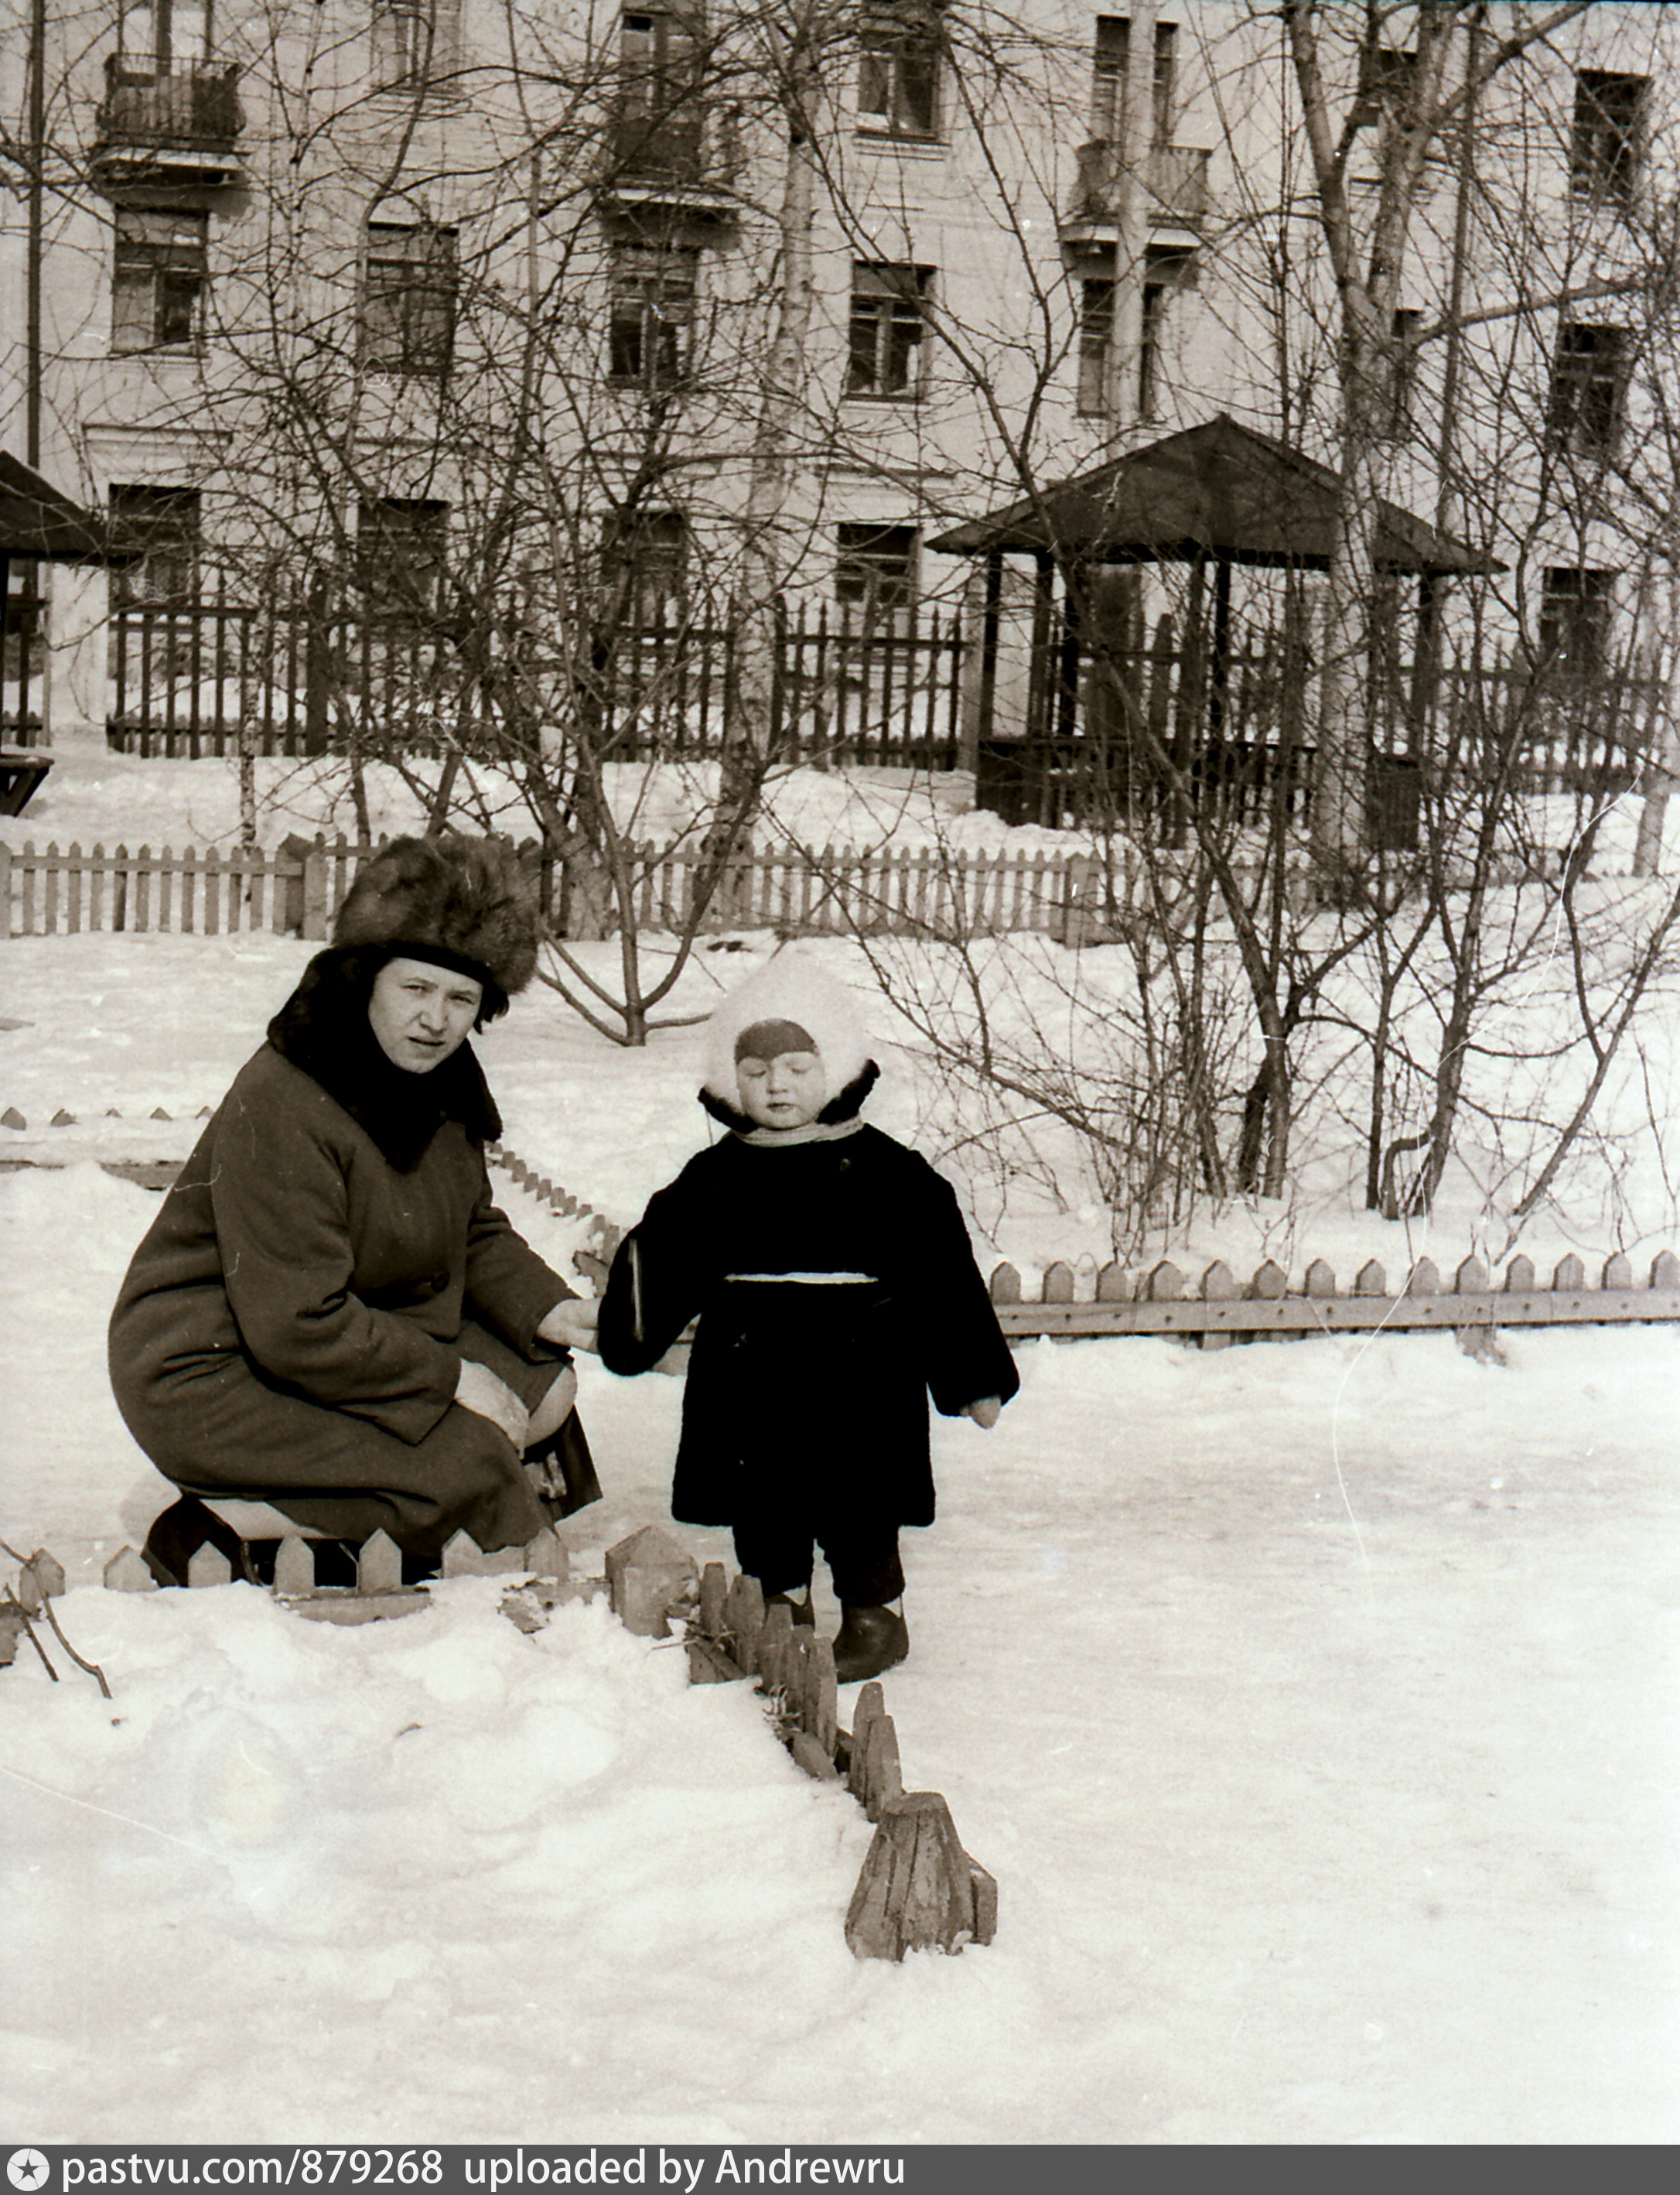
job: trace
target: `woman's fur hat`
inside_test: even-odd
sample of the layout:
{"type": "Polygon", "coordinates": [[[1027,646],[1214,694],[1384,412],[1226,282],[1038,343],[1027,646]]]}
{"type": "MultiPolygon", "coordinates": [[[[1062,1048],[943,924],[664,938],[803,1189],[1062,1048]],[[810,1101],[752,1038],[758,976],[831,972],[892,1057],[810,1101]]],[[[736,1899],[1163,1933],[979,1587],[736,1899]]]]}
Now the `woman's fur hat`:
{"type": "Polygon", "coordinates": [[[838,1096],[870,1068],[869,1042],[859,1010],[849,988],[799,955],[785,950],[723,999],[709,1022],[705,1092],[732,1108],[738,1101],[736,1064],[738,1039],[758,1023],[791,1023],[811,1037],[824,1063],[831,1095],[838,1096]]]}
{"type": "Polygon", "coordinates": [[[332,943],[343,949],[386,946],[399,956],[408,948],[422,957],[444,955],[467,972],[480,973],[509,998],[526,987],[536,968],[540,927],[536,894],[511,844],[499,838],[449,836],[395,839],[372,856],[359,871],[336,919],[332,943]]]}

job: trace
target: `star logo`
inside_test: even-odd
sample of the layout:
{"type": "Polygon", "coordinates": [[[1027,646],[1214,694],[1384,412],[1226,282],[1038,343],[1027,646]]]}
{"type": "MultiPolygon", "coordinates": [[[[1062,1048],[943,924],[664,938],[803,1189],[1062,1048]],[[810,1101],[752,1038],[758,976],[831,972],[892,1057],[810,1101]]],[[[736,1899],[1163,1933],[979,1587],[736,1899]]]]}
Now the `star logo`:
{"type": "Polygon", "coordinates": [[[24,2147],[14,2151],[8,2159],[7,2174],[11,2186],[26,2195],[34,2195],[50,2183],[51,2169],[49,2159],[37,2149],[24,2147]]]}

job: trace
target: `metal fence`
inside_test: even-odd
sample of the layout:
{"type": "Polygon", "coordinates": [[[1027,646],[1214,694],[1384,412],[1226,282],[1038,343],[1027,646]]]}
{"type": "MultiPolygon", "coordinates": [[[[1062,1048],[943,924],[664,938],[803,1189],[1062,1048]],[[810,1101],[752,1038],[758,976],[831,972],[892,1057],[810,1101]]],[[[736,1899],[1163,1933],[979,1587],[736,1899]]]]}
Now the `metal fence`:
{"type": "MultiPolygon", "coordinates": [[[[219,585],[214,596],[188,602],[126,605],[112,619],[107,740],[123,752],[175,758],[256,754],[462,752],[481,759],[583,740],[600,759],[636,762],[718,754],[736,731],[738,636],[728,627],[677,619],[630,628],[596,656],[567,664],[534,631],[475,637],[465,648],[444,621],[331,605],[321,591],[302,602],[255,608],[219,585]]],[[[897,763],[947,771],[958,764],[963,636],[958,617],[935,610],[857,615],[848,608],[801,603],[776,611],[769,738],[778,759],[843,764],[897,763]]]]}

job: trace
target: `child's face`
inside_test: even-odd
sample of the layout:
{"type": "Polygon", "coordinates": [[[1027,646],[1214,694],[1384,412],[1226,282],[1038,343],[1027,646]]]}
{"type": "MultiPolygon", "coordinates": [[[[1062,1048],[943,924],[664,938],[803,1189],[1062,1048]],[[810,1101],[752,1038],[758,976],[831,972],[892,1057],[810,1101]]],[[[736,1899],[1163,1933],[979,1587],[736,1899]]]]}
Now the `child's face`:
{"type": "Polygon", "coordinates": [[[792,1129],[812,1123],[828,1100],[827,1076],[820,1057],[814,1051],[780,1052],[770,1060],[748,1054],[735,1063],[740,1108],[757,1126],[772,1129],[792,1129]]]}

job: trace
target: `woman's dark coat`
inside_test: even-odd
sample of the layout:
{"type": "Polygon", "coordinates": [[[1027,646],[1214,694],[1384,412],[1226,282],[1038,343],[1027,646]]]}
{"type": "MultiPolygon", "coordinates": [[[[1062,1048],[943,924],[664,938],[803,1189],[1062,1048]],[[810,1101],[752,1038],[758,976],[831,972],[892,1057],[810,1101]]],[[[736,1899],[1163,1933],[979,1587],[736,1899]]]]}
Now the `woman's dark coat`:
{"type": "MultiPolygon", "coordinates": [[[[492,1201],[474,1102],[443,1112],[405,1075],[407,1115],[378,1105],[388,1084],[371,1052],[342,1059],[337,1097],[270,1040],[240,1071],[134,1257],[110,1323],[110,1365],[114,1393],[135,1437],[166,1476],[193,1490],[266,1498],[308,1527],[358,1540],[384,1528],[406,1548],[433,1553],[461,1526],[486,1548],[526,1542],[547,1521],[503,1433],[452,1401],[463,1356],[486,1363],[531,1406],[547,1388],[565,1354],[537,1339],[536,1326],[570,1290],[521,1240],[492,1201]]],[[[454,1084],[490,1103],[468,1047],[454,1084]]],[[[289,1050],[312,1058],[307,1031],[292,1028],[289,1050]]]]}
{"type": "Polygon", "coordinates": [[[600,1352],[608,1369],[630,1374],[651,1368],[698,1314],[699,1321],[688,1372],[671,1509],[681,1522],[733,1524],[741,1504],[778,1472],[822,1475],[854,1513],[886,1524],[931,1523],[935,1511],[927,1397],[946,1415],[985,1396],[1011,1397],[1019,1380],[974,1259],[954,1191],[920,1156],[870,1126],[829,1140],[756,1144],[734,1134],[693,1159],[673,1184],[657,1194],[615,1258],[600,1311],[600,1352]]]}

